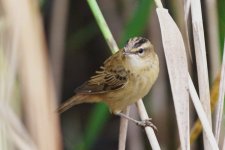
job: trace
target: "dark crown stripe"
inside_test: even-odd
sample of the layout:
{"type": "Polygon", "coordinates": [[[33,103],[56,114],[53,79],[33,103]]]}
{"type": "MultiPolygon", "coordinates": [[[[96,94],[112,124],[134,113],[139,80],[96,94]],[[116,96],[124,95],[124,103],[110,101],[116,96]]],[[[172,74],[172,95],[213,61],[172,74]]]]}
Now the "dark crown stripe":
{"type": "Polygon", "coordinates": [[[147,42],[148,40],[144,38],[138,38],[134,45],[134,48],[138,48],[139,47],[143,44],[147,42]]]}

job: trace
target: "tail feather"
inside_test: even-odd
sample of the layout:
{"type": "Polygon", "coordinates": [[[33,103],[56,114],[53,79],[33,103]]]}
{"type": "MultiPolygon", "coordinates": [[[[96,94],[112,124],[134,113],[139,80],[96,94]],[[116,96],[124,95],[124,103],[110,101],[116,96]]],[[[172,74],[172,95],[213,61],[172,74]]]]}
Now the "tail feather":
{"type": "Polygon", "coordinates": [[[67,110],[74,106],[75,105],[76,105],[87,102],[86,98],[87,100],[87,95],[76,95],[72,97],[65,102],[58,108],[58,112],[61,113],[62,113],[67,110]]]}

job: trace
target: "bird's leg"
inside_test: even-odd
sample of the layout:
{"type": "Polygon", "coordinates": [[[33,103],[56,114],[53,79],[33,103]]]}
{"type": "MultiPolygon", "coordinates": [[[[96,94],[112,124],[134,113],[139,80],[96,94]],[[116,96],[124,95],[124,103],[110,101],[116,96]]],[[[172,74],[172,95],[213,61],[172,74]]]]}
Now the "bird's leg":
{"type": "Polygon", "coordinates": [[[132,118],[120,112],[118,113],[116,113],[114,114],[124,118],[133,122],[139,126],[143,127],[147,127],[147,126],[151,127],[155,130],[157,131],[157,127],[150,121],[153,119],[150,118],[145,120],[139,121],[132,118]]]}

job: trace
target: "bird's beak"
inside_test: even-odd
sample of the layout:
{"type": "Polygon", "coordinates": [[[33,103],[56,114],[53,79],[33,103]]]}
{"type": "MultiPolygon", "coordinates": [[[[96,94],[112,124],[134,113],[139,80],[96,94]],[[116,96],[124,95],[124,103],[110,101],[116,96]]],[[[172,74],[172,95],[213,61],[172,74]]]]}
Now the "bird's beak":
{"type": "Polygon", "coordinates": [[[134,53],[130,52],[123,51],[124,56],[125,55],[130,55],[134,53]]]}

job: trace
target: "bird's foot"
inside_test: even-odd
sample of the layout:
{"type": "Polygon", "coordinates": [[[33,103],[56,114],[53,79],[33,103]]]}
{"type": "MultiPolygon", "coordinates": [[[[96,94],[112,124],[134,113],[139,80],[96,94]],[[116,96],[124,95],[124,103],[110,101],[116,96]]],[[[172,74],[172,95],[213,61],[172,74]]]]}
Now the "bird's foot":
{"type": "Polygon", "coordinates": [[[150,118],[145,120],[139,121],[138,120],[137,125],[145,128],[146,127],[151,127],[152,128],[156,131],[158,131],[157,127],[151,122],[152,120],[152,118],[150,118]]]}
{"type": "Polygon", "coordinates": [[[137,125],[145,128],[146,127],[150,127],[154,129],[156,131],[158,131],[156,126],[151,122],[152,120],[152,118],[149,118],[145,120],[139,121],[132,118],[122,113],[115,113],[115,115],[117,115],[121,117],[125,118],[137,124],[137,125]]]}

